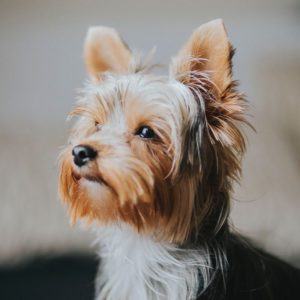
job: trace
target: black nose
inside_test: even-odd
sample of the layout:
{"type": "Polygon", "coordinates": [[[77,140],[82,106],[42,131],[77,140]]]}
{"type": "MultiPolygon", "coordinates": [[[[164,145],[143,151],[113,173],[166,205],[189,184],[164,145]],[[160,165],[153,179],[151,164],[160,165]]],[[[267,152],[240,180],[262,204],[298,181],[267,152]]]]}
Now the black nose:
{"type": "Polygon", "coordinates": [[[97,153],[92,147],[85,145],[77,145],[79,146],[75,146],[72,151],[72,155],[74,156],[74,163],[79,167],[83,166],[84,165],[89,161],[93,160],[97,155],[97,153]]]}

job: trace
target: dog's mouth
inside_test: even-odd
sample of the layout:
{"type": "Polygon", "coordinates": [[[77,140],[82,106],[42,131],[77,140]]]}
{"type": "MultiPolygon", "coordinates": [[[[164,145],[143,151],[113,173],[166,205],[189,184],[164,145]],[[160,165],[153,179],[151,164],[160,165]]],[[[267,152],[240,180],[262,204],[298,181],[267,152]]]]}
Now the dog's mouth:
{"type": "Polygon", "coordinates": [[[73,169],[72,174],[72,176],[75,181],[78,182],[82,179],[92,182],[98,183],[101,184],[108,185],[104,179],[99,175],[85,174],[87,173],[75,171],[73,169]]]}

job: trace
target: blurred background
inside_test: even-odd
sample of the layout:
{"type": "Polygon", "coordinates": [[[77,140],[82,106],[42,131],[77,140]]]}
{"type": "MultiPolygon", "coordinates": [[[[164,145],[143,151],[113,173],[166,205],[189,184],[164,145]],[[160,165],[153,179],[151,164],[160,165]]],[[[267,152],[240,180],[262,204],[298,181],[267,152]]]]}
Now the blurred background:
{"type": "MultiPolygon", "coordinates": [[[[82,59],[82,47],[85,34],[90,25],[103,25],[115,27],[131,47],[146,53],[154,46],[158,46],[154,60],[166,66],[195,28],[211,19],[220,18],[224,20],[231,42],[238,49],[234,58],[234,76],[241,82],[240,89],[246,94],[250,104],[250,120],[258,132],[248,131],[248,150],[244,162],[244,172],[241,184],[237,185],[233,200],[232,221],[238,231],[252,238],[262,247],[300,268],[300,59],[300,2],[296,0],[254,0],[250,1],[232,0],[223,1],[205,0],[130,0],[124,1],[80,0],[0,0],[0,196],[0,265],[17,281],[14,271],[37,257],[53,257],[79,254],[88,261],[88,272],[94,272],[92,240],[90,233],[78,227],[70,228],[66,211],[57,198],[57,156],[67,137],[69,125],[65,122],[67,114],[73,106],[76,95],[76,88],[81,88],[86,75],[82,59]]],[[[32,272],[38,277],[40,265],[36,261],[32,272]]],[[[8,276],[0,270],[0,287],[8,276]]],[[[79,266],[79,274],[85,271],[79,266]]],[[[75,265],[69,260],[65,264],[75,265]]],[[[87,279],[92,284],[92,277],[87,279]]]]}

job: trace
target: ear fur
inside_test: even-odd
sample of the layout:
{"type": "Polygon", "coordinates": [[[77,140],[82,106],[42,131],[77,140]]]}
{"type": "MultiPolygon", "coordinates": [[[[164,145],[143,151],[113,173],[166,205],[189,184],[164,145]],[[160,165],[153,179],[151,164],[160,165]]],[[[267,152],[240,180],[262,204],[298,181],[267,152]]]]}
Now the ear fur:
{"type": "Polygon", "coordinates": [[[107,71],[115,73],[126,73],[129,69],[132,57],[131,53],[127,46],[124,43],[119,35],[115,29],[107,27],[100,27],[91,27],[88,31],[85,42],[84,47],[84,57],[87,70],[91,77],[96,81],[101,79],[101,74],[107,71]]]}
{"type": "MultiPolygon", "coordinates": [[[[231,83],[231,48],[223,22],[220,18],[207,23],[197,28],[186,43],[177,56],[175,60],[175,74],[189,74],[192,72],[204,72],[219,92],[221,92],[231,83]]],[[[190,80],[192,78],[184,78],[190,80]]]]}
{"type": "Polygon", "coordinates": [[[219,231],[227,221],[230,208],[230,194],[233,180],[239,180],[241,169],[241,159],[245,149],[245,138],[239,126],[241,122],[249,125],[245,119],[244,112],[247,106],[243,96],[237,90],[237,83],[232,79],[231,60],[233,53],[222,20],[215,20],[201,26],[195,30],[187,42],[174,60],[171,66],[172,75],[190,89],[198,106],[198,119],[193,128],[189,128],[185,134],[184,143],[188,145],[187,154],[182,160],[182,165],[186,164],[186,157],[192,156],[199,162],[201,169],[200,182],[197,193],[197,200],[195,204],[195,223],[198,227],[197,232],[211,237],[219,231]],[[186,143],[186,141],[192,141],[191,145],[186,143]],[[201,132],[197,134],[197,128],[201,132]]]}
{"type": "Polygon", "coordinates": [[[242,95],[236,91],[236,82],[232,80],[231,59],[233,55],[233,51],[228,39],[226,31],[222,20],[218,19],[201,26],[193,32],[190,38],[176,57],[172,66],[175,77],[190,88],[197,99],[204,102],[207,132],[210,138],[212,143],[216,143],[222,146],[232,146],[243,152],[245,146],[243,137],[236,125],[237,121],[245,122],[243,114],[246,105],[242,95]]]}
{"type": "MultiPolygon", "coordinates": [[[[231,60],[233,52],[224,26],[222,20],[215,20],[201,26],[195,30],[174,61],[172,67],[172,71],[175,77],[190,89],[199,105],[199,112],[204,114],[204,123],[203,140],[201,144],[202,153],[197,155],[206,158],[211,157],[209,164],[211,171],[215,173],[220,182],[226,182],[225,178],[238,179],[240,171],[240,160],[245,150],[245,141],[244,136],[239,127],[240,123],[250,124],[245,119],[244,112],[247,106],[243,96],[236,89],[237,83],[232,80],[231,60]]],[[[199,122],[203,121],[203,116],[199,116],[199,122]]]]}

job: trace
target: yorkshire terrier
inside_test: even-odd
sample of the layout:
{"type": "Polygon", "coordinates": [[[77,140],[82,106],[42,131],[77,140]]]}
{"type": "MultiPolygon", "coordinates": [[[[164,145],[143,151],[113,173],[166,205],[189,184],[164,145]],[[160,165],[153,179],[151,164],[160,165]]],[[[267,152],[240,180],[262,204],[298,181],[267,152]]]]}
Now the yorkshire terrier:
{"type": "Polygon", "coordinates": [[[230,210],[230,198],[233,182],[239,179],[241,171],[241,158],[245,151],[245,138],[241,128],[244,123],[250,125],[245,118],[246,102],[242,94],[237,91],[237,83],[232,78],[232,58],[234,51],[230,44],[222,20],[214,20],[197,28],[172,62],[169,76],[157,76],[132,53],[114,29],[103,27],[93,27],[88,32],[84,48],[85,61],[91,80],[87,83],[75,108],[69,115],[79,117],[71,133],[68,145],[61,155],[59,186],[60,197],[67,203],[72,221],[85,220],[95,232],[99,246],[100,265],[96,281],[96,299],[125,300],[167,299],[174,300],[194,299],[231,300],[236,299],[241,300],[296,299],[300,283],[299,271],[279,260],[254,248],[230,229],[228,218],[230,210]]]}

